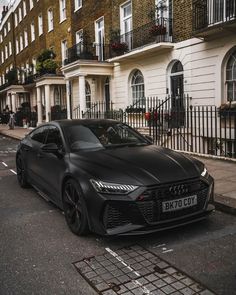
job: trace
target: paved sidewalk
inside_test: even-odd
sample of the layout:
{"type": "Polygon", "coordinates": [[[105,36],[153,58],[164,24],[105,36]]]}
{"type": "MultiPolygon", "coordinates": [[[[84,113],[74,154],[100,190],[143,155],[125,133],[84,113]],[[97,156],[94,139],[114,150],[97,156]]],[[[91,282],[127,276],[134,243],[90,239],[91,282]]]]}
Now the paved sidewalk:
{"type": "MultiPolygon", "coordinates": [[[[196,158],[200,160],[205,163],[208,170],[210,174],[214,177],[215,181],[215,195],[216,207],[221,210],[236,214],[236,160],[224,159],[226,160],[217,159],[214,157],[208,156],[201,157],[193,155],[196,158]]],[[[28,133],[32,130],[30,129],[17,127],[13,130],[9,130],[7,125],[0,125],[0,133],[5,135],[16,139],[20,139],[24,137],[28,133]]]]}

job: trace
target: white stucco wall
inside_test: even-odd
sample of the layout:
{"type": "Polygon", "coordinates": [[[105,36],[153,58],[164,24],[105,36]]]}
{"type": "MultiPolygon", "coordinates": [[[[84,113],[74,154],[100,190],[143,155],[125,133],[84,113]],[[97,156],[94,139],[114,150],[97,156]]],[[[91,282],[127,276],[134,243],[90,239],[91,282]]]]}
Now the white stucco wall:
{"type": "Polygon", "coordinates": [[[236,46],[236,35],[223,38],[217,38],[212,41],[205,41],[195,38],[175,44],[174,50],[168,50],[163,53],[157,53],[154,55],[143,56],[131,61],[124,61],[114,66],[114,77],[112,80],[112,86],[111,97],[117,107],[125,107],[132,103],[129,78],[131,73],[134,69],[138,69],[143,73],[145,84],[145,96],[157,96],[163,99],[167,94],[167,88],[170,88],[170,79],[168,75],[168,65],[174,60],[180,60],[184,69],[184,92],[193,98],[192,103],[195,105],[220,105],[226,99],[225,94],[225,84],[224,80],[225,74],[225,66],[230,50],[236,46]]]}

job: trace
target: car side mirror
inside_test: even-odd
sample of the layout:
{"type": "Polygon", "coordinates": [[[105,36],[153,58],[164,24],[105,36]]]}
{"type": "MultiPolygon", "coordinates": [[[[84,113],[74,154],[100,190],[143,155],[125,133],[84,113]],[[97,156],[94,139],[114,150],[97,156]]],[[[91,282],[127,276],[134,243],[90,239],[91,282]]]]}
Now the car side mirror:
{"type": "Polygon", "coordinates": [[[59,150],[58,146],[54,143],[49,143],[44,145],[43,145],[41,149],[42,149],[43,152],[50,153],[58,153],[59,151],[59,150]]]}

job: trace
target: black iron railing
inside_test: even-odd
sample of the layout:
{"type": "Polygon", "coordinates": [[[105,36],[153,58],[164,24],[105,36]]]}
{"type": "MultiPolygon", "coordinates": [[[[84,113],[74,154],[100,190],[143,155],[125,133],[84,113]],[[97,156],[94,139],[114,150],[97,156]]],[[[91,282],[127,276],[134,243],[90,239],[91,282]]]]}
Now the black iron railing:
{"type": "Polygon", "coordinates": [[[164,99],[145,98],[146,102],[142,107],[137,105],[134,108],[128,107],[124,110],[120,109],[115,109],[115,103],[110,103],[108,111],[106,102],[97,102],[91,105],[93,107],[82,115],[86,118],[109,118],[118,120],[127,124],[137,129],[144,134],[152,136],[155,144],[181,151],[195,152],[195,153],[216,155],[222,157],[229,157],[236,158],[236,109],[232,108],[220,109],[215,106],[192,106],[190,97],[185,96],[180,99],[182,102],[177,104],[174,97],[167,97],[164,99]]]}
{"type": "Polygon", "coordinates": [[[220,0],[216,1],[210,0],[193,0],[193,31],[198,31],[220,23],[225,23],[234,20],[236,20],[236,5],[235,0],[220,0]]]}
{"type": "Polygon", "coordinates": [[[91,43],[84,39],[84,41],[73,46],[67,50],[67,57],[64,61],[63,65],[69,64],[75,61],[80,60],[93,60],[104,61],[110,58],[124,54],[137,48],[142,47],[151,43],[172,42],[172,20],[165,18],[159,18],[158,20],[154,20],[142,26],[124,34],[120,35],[114,39],[108,44],[104,42],[103,44],[91,43]]]}

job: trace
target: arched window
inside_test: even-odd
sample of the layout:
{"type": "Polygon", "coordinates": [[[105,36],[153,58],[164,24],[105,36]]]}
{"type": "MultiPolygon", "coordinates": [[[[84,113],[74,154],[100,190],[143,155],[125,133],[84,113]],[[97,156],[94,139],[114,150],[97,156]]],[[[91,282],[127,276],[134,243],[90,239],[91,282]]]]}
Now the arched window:
{"type": "Polygon", "coordinates": [[[226,77],[227,95],[227,100],[230,101],[236,101],[236,51],[234,51],[231,55],[228,61],[226,68],[226,77]]]}
{"type": "Polygon", "coordinates": [[[140,101],[144,100],[144,79],[142,74],[140,70],[135,70],[132,75],[131,78],[131,85],[132,95],[133,103],[142,102],[140,101]]]}
{"type": "Polygon", "coordinates": [[[180,61],[176,61],[173,66],[171,70],[171,74],[176,73],[183,72],[183,67],[181,62],[180,61]]]}
{"type": "Polygon", "coordinates": [[[86,108],[89,108],[87,109],[91,108],[91,89],[89,84],[86,80],[85,88],[86,94],[86,108]]]}

